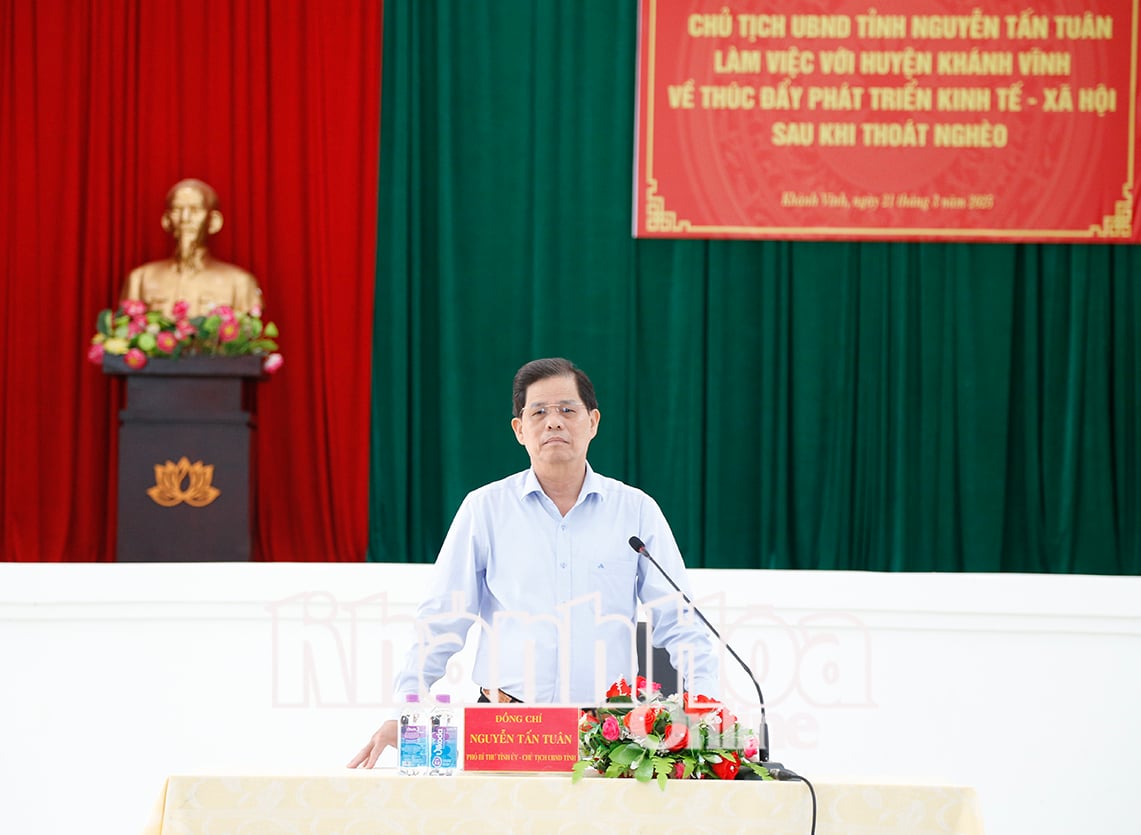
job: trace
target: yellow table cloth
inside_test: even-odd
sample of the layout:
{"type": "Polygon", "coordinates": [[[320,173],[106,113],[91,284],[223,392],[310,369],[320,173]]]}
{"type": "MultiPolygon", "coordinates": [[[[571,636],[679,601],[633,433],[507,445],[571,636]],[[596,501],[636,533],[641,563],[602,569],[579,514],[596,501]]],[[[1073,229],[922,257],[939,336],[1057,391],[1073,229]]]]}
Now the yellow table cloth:
{"type": "MultiPolygon", "coordinates": [[[[374,833],[540,834],[629,833],[709,833],[717,835],[741,831],[781,835],[809,835],[812,805],[807,787],[799,782],[721,781],[669,781],[665,789],[628,779],[588,778],[573,785],[569,775],[459,773],[452,777],[404,777],[388,769],[289,776],[265,775],[171,775],[144,835],[364,835],[374,833]]],[[[819,798],[817,835],[982,835],[983,827],[975,791],[967,787],[900,784],[813,782],[819,798]]]]}

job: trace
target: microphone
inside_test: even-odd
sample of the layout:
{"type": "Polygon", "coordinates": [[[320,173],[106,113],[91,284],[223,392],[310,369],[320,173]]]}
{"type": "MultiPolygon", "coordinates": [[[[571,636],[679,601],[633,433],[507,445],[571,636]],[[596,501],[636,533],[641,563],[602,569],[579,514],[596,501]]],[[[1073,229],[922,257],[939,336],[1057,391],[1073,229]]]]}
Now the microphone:
{"type": "Polygon", "coordinates": [[[769,756],[769,738],[767,724],[765,718],[765,704],[760,685],[752,671],[728,643],[724,641],[718,631],[693,603],[692,601],[649,552],[643,542],[636,536],[632,536],[628,541],[632,549],[649,560],[669,583],[682,597],[692,610],[747,673],[757,692],[761,713],[760,725],[758,731],[760,742],[758,753],[762,765],[767,763],[769,756]]]}

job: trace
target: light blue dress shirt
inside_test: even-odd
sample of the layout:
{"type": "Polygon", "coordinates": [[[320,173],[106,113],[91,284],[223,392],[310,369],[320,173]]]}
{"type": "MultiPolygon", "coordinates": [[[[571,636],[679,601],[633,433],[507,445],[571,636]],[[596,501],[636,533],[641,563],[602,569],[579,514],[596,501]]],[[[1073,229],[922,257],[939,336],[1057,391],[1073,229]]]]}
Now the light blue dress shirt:
{"type": "MultiPolygon", "coordinates": [[[[479,624],[481,632],[472,675],[478,686],[501,690],[530,703],[594,704],[602,699],[608,686],[622,676],[630,683],[636,670],[635,627],[638,600],[644,605],[655,645],[665,647],[690,692],[719,697],[718,660],[711,634],[654,566],[628,545],[631,536],[639,536],[652,556],[692,598],[681,554],[665,518],[655,501],[641,490],[595,473],[588,464],[584,484],[574,507],[563,518],[530,469],[472,491],[459,508],[437,558],[430,590],[417,612],[418,642],[413,646],[395,683],[398,702],[408,693],[424,692],[445,673],[448,659],[463,646],[469,627],[479,624]]],[[[668,695],[677,685],[656,676],[668,695]]]]}

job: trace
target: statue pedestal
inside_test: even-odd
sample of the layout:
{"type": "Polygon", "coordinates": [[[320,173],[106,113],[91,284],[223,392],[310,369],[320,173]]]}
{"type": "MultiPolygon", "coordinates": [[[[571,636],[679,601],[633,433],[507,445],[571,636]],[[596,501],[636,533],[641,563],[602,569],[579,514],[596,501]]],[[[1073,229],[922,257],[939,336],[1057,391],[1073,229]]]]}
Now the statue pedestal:
{"type": "Polygon", "coordinates": [[[117,561],[135,562],[246,561],[251,555],[251,437],[254,426],[252,411],[257,380],[263,377],[261,357],[193,357],[178,359],[150,359],[145,367],[136,371],[127,367],[120,356],[104,355],[103,372],[124,377],[126,386],[125,408],[120,412],[118,488],[117,561]]]}

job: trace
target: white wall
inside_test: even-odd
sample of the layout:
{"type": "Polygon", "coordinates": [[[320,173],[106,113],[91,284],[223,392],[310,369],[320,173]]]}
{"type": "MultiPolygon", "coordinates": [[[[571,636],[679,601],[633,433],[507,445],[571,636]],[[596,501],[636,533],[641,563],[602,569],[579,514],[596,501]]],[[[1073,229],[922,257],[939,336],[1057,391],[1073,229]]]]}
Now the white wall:
{"type": "MultiPolygon", "coordinates": [[[[141,830],[169,773],[327,771],[348,762],[386,715],[389,682],[412,634],[408,622],[430,567],[352,564],[50,565],[0,564],[0,832],[127,834],[141,830]]],[[[905,574],[704,570],[691,572],[698,603],[762,680],[768,707],[774,758],[812,779],[861,778],[968,784],[978,788],[989,834],[1117,832],[1136,818],[1130,804],[1141,726],[1141,577],[905,574]]],[[[728,699],[747,720],[756,692],[727,658],[728,699]]],[[[437,688],[470,700],[470,647],[455,660],[450,678],[437,688]]]]}

